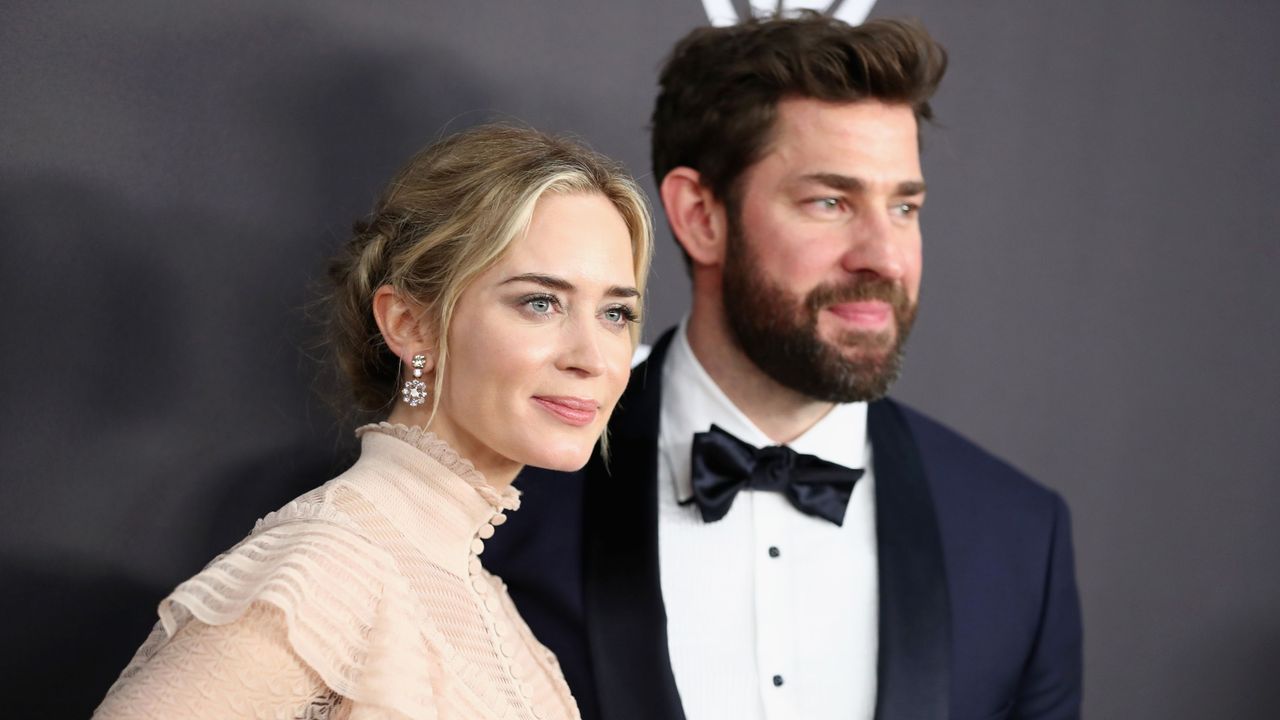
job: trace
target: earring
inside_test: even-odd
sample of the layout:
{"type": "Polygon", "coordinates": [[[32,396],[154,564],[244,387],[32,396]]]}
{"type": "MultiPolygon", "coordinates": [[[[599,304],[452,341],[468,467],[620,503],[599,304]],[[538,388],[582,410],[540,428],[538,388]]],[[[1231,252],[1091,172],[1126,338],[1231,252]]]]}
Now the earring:
{"type": "Polygon", "coordinates": [[[422,354],[417,354],[412,357],[413,375],[414,379],[405,382],[402,391],[403,401],[413,408],[425,403],[429,396],[427,386],[421,379],[426,362],[426,356],[422,354]]]}

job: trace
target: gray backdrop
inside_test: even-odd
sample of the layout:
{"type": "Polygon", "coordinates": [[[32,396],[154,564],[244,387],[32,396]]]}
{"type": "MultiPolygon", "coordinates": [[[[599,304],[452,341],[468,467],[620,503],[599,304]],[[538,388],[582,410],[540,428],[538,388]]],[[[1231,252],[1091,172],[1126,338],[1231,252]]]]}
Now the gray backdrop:
{"type": "MultiPolygon", "coordinates": [[[[404,0],[61,3],[9,1],[0,6],[0,302],[3,323],[0,548],[3,677],[10,716],[84,717],[145,635],[159,596],[249,529],[253,519],[342,467],[349,434],[312,390],[316,367],[305,312],[326,258],[401,160],[441,132],[504,116],[579,135],[648,178],[646,126],[659,62],[675,39],[708,19],[699,0],[429,3],[404,0]]],[[[1280,530],[1277,292],[1280,95],[1277,3],[1107,0],[1048,3],[880,0],[873,15],[920,17],[951,50],[953,66],[935,105],[942,124],[927,133],[926,269],[923,308],[897,395],[950,423],[1064,494],[1073,510],[1087,636],[1086,711],[1091,718],[1272,718],[1280,698],[1280,530]]],[[[648,307],[649,338],[680,317],[689,295],[676,251],[663,233],[648,307]]]]}

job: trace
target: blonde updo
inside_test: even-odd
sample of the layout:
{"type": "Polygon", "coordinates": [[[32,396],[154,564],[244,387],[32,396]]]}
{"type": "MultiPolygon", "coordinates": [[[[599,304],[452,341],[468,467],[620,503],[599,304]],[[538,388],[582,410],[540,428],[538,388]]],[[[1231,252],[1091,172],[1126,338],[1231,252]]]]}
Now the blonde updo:
{"type": "MultiPolygon", "coordinates": [[[[643,292],[652,250],[652,226],[645,196],[621,165],[570,140],[519,127],[488,124],[456,134],[419,151],[390,181],[369,217],[355,224],[353,236],[330,264],[329,339],[331,352],[351,391],[356,411],[372,414],[387,410],[398,394],[401,361],[386,346],[371,311],[374,292],[385,284],[422,307],[422,319],[437,331],[435,396],[438,400],[447,356],[448,327],[458,298],[473,279],[500,260],[527,227],[538,199],[545,193],[599,194],[611,201],[629,229],[637,287],[643,292]]],[[[638,323],[632,329],[633,346],[640,339],[638,323]]]]}

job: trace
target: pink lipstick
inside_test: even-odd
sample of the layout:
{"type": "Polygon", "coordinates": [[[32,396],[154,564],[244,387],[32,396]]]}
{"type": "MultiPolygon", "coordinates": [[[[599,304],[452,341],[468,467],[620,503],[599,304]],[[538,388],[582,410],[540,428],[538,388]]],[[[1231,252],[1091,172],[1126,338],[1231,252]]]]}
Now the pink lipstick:
{"type": "Polygon", "coordinates": [[[580,427],[588,425],[594,421],[599,411],[599,403],[590,399],[565,396],[536,396],[531,398],[541,407],[563,422],[573,426],[580,427]]]}

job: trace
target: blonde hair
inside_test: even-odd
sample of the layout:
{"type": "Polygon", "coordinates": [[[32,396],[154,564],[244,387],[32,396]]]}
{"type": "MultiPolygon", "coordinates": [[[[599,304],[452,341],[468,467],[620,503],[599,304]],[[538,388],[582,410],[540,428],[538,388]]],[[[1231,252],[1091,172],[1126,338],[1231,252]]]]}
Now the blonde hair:
{"type": "MultiPolygon", "coordinates": [[[[353,236],[330,264],[329,348],[349,386],[356,410],[370,414],[387,410],[397,396],[402,361],[386,346],[372,313],[373,294],[384,285],[422,308],[424,320],[436,333],[434,399],[438,405],[448,353],[448,332],[454,307],[471,280],[498,262],[528,227],[536,202],[546,193],[598,193],[610,201],[622,217],[630,234],[637,287],[643,292],[652,251],[652,226],[644,193],[619,164],[571,140],[520,127],[487,124],[450,136],[418,152],[390,181],[369,217],[355,224],[353,236]]],[[[632,326],[633,347],[640,339],[639,323],[632,326]]]]}

